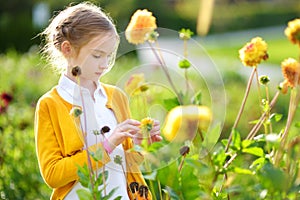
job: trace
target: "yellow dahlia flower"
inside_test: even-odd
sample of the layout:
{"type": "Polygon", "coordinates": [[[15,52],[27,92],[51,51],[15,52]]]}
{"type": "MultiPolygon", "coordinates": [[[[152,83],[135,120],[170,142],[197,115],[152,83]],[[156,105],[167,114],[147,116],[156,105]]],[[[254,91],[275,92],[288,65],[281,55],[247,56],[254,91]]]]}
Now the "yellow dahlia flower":
{"type": "Polygon", "coordinates": [[[288,86],[293,87],[297,86],[297,84],[300,84],[300,63],[296,60],[292,58],[287,58],[289,59],[286,59],[281,63],[282,71],[284,78],[286,81],[288,85],[288,86]]]}
{"type": "Polygon", "coordinates": [[[293,44],[298,44],[300,47],[300,20],[299,18],[288,22],[288,26],[285,30],[284,32],[285,34],[288,38],[293,44]]]}
{"type": "Polygon", "coordinates": [[[148,88],[145,84],[145,80],[143,72],[138,74],[134,74],[130,77],[125,86],[125,90],[130,96],[139,94],[139,93],[144,91],[148,89],[148,88]]]}
{"type": "Polygon", "coordinates": [[[212,119],[212,115],[211,111],[208,107],[204,106],[192,105],[184,105],[182,106],[178,106],[172,109],[167,115],[164,126],[162,130],[162,135],[167,139],[165,140],[171,141],[182,142],[186,140],[192,140],[197,132],[197,128],[203,131],[207,130],[210,124],[212,119]]]}
{"type": "Polygon", "coordinates": [[[249,42],[242,48],[239,51],[239,56],[242,62],[245,66],[256,66],[263,60],[264,60],[268,59],[267,48],[267,43],[259,37],[255,37],[257,38],[254,38],[249,42]]]}
{"type": "Polygon", "coordinates": [[[157,28],[156,21],[156,19],[147,9],[141,10],[140,9],[135,12],[131,18],[130,22],[126,29],[125,33],[126,39],[127,39],[129,43],[136,44],[141,44],[145,42],[147,38],[147,34],[149,34],[157,28]]]}
{"type": "Polygon", "coordinates": [[[151,131],[152,128],[154,124],[154,120],[152,118],[148,117],[143,119],[142,118],[140,128],[143,130],[147,131],[151,131]]]}

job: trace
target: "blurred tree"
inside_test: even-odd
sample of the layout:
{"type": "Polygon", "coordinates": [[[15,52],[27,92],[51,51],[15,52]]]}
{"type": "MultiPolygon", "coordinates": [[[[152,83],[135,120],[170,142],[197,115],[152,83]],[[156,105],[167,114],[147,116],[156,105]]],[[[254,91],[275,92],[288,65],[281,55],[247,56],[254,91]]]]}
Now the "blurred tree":
{"type": "MultiPolygon", "coordinates": [[[[292,18],[299,17],[299,13],[300,9],[299,0],[215,0],[215,4],[212,19],[211,28],[209,33],[218,32],[222,32],[240,29],[252,28],[278,25],[282,25],[292,18]]],[[[172,29],[177,31],[183,28],[188,28],[195,32],[199,6],[199,0],[121,0],[92,0],[90,1],[101,6],[105,11],[109,13],[116,23],[119,32],[124,32],[132,14],[138,9],[149,9],[157,19],[157,23],[159,27],[172,29]]],[[[0,53],[12,48],[22,52],[27,51],[32,45],[41,43],[39,39],[36,35],[42,31],[42,27],[34,27],[32,20],[32,10],[35,4],[42,2],[47,3],[50,9],[50,15],[56,14],[60,10],[71,3],[77,3],[83,0],[46,0],[11,0],[1,2],[0,13],[0,53]]]]}
{"type": "Polygon", "coordinates": [[[21,0],[13,0],[9,1],[2,1],[0,8],[0,36],[1,34],[0,41],[0,53],[9,48],[13,48],[24,51],[27,51],[29,46],[34,43],[33,36],[34,38],[34,30],[31,21],[31,10],[33,2],[29,0],[19,1],[21,0]]]}

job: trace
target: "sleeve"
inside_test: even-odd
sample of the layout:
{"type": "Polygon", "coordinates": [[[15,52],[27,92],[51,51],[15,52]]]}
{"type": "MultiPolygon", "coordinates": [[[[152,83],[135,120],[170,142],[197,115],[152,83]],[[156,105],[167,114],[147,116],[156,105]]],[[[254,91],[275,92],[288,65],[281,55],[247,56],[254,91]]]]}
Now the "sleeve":
{"type": "MultiPolygon", "coordinates": [[[[50,113],[51,111],[47,103],[42,101],[37,106],[35,116],[35,134],[36,152],[41,173],[42,176],[47,185],[48,185],[52,188],[58,188],[63,186],[71,182],[78,180],[78,176],[77,173],[78,169],[77,165],[82,166],[87,163],[88,157],[87,150],[83,150],[80,148],[71,155],[63,156],[63,148],[60,142],[61,137],[60,133],[55,132],[54,123],[53,125],[50,113]]],[[[96,166],[100,168],[104,164],[110,161],[110,158],[104,150],[101,144],[97,144],[89,147],[89,151],[96,151],[98,147],[103,149],[104,155],[103,160],[98,162],[98,164],[91,158],[92,168],[96,170],[96,166]]]]}

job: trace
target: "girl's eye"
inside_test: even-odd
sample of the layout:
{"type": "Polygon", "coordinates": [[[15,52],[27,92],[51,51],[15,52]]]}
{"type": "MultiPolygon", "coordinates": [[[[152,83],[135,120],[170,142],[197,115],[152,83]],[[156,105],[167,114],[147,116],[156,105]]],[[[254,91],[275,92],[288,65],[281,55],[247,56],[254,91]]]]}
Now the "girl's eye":
{"type": "Polygon", "coordinates": [[[101,58],[101,55],[91,55],[95,58],[101,58]]]}

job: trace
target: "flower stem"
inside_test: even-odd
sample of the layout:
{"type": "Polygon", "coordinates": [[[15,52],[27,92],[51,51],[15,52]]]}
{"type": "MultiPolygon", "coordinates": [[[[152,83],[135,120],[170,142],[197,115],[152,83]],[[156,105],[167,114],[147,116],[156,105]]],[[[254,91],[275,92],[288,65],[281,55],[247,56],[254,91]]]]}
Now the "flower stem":
{"type": "MultiPolygon", "coordinates": [[[[269,102],[270,104],[269,91],[268,86],[266,86],[265,90],[266,88],[266,96],[268,104],[268,108],[267,119],[271,118],[270,117],[270,111],[269,102]]],[[[270,120],[269,125],[269,133],[272,133],[273,131],[272,124],[270,120]]]]}
{"type": "MultiPolygon", "coordinates": [[[[91,184],[91,188],[94,188],[94,181],[93,177],[94,173],[92,167],[91,157],[89,152],[88,149],[87,132],[87,122],[85,110],[85,105],[84,100],[80,86],[80,80],[78,77],[77,80],[79,87],[80,92],[80,96],[82,103],[83,110],[84,122],[84,130],[82,130],[83,137],[84,138],[84,142],[86,146],[87,159],[89,172],[89,176],[91,184]]],[[[93,199],[96,200],[96,197],[94,193],[93,195],[93,199]]],[[[82,125],[81,128],[82,129],[82,125]]]]}
{"type": "MultiPolygon", "coordinates": [[[[188,96],[189,89],[188,74],[188,69],[184,69],[184,73],[186,84],[186,96],[188,96]]],[[[183,55],[185,59],[186,59],[188,55],[187,46],[187,40],[183,40],[183,46],[184,44],[183,50],[184,48],[183,55]]]]}
{"type": "Polygon", "coordinates": [[[291,93],[289,107],[287,122],[285,127],[284,132],[281,138],[281,140],[280,147],[275,156],[275,165],[278,165],[279,161],[280,161],[283,154],[283,152],[285,148],[289,131],[298,105],[300,96],[298,91],[296,89],[298,88],[293,88],[291,91],[291,93]]]}
{"type": "Polygon", "coordinates": [[[173,90],[178,98],[179,103],[182,105],[183,105],[183,101],[182,97],[177,90],[174,84],[168,71],[167,67],[163,58],[160,51],[159,52],[158,54],[155,50],[155,49],[149,41],[148,43],[149,45],[154,54],[162,68],[173,90]]]}
{"type": "MultiPolygon", "coordinates": [[[[247,136],[246,138],[247,140],[252,139],[253,139],[263,123],[263,122],[265,119],[267,115],[267,112],[264,112],[261,116],[257,123],[256,124],[251,130],[247,136]]],[[[270,108],[269,107],[269,112],[270,112],[272,108],[273,108],[276,103],[280,93],[280,91],[277,91],[271,102],[269,106],[270,108]]]]}
{"type": "Polygon", "coordinates": [[[178,172],[181,172],[184,162],[186,155],[185,155],[181,157],[183,158],[182,159],[180,163],[178,168],[178,172]]]}
{"type": "MultiPolygon", "coordinates": [[[[155,192],[154,187],[152,180],[149,180],[149,187],[151,188],[150,191],[152,191],[153,196],[152,194],[152,196],[153,200],[157,200],[156,196],[154,192],[155,192]]],[[[145,167],[146,173],[151,173],[151,166],[150,168],[149,164],[147,160],[143,161],[145,162],[145,167]]],[[[159,191],[160,193],[160,197],[161,195],[161,191],[159,191]]]]}
{"type": "MultiPolygon", "coordinates": [[[[257,132],[261,126],[267,114],[265,111],[261,116],[258,122],[252,129],[249,133],[247,137],[246,136],[246,140],[250,140],[253,139],[257,132]]],[[[234,161],[238,154],[236,153],[234,154],[233,154],[229,160],[225,163],[223,167],[224,169],[228,168],[230,164],[234,161]]],[[[277,101],[278,97],[280,93],[278,90],[277,92],[273,98],[270,104],[270,110],[272,109],[277,101]]]]}
{"type": "Polygon", "coordinates": [[[228,142],[225,149],[226,153],[228,151],[230,144],[232,140],[233,133],[236,128],[238,124],[244,109],[245,105],[246,102],[249,94],[252,82],[254,75],[256,72],[256,67],[253,67],[253,69],[248,81],[247,87],[245,93],[241,106],[236,119],[233,126],[229,137],[228,142]]]}
{"type": "Polygon", "coordinates": [[[259,104],[262,108],[262,101],[261,88],[260,87],[258,74],[257,67],[254,67],[255,71],[257,85],[258,93],[259,104]]]}

